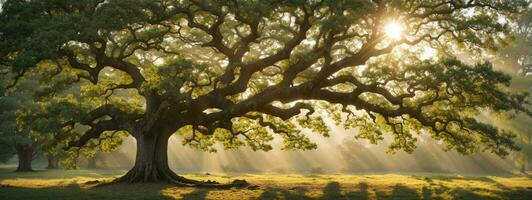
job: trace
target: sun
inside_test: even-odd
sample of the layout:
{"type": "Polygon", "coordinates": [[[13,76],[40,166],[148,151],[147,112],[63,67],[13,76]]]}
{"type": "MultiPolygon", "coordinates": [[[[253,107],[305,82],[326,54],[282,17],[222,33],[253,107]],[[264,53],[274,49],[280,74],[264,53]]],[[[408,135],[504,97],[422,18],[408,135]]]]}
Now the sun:
{"type": "Polygon", "coordinates": [[[400,40],[403,36],[404,30],[405,29],[403,25],[403,24],[400,23],[396,21],[392,21],[392,22],[387,23],[384,28],[384,30],[387,36],[392,39],[396,40],[400,40]]]}

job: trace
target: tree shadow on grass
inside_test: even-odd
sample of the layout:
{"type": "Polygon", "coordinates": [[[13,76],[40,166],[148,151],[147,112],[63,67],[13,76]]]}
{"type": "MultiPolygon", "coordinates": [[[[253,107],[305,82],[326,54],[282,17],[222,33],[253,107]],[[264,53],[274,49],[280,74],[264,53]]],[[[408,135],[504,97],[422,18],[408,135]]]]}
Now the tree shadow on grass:
{"type": "Polygon", "coordinates": [[[432,191],[427,187],[425,185],[422,189],[422,195],[424,200],[431,200],[433,199],[432,195],[432,191]]]}
{"type": "Polygon", "coordinates": [[[451,176],[447,177],[438,177],[426,178],[430,180],[435,180],[452,182],[456,180],[467,181],[476,181],[494,185],[498,188],[502,190],[509,190],[509,188],[493,179],[489,177],[478,177],[470,176],[466,177],[456,176],[451,176]]]}
{"type": "Polygon", "coordinates": [[[196,190],[183,196],[182,200],[203,200],[205,199],[207,195],[210,190],[208,189],[196,189],[196,190]]]}
{"type": "Polygon", "coordinates": [[[505,186],[497,186],[501,191],[479,188],[463,188],[465,187],[450,188],[444,185],[440,184],[438,185],[424,186],[421,190],[421,195],[423,200],[441,200],[445,199],[464,200],[474,199],[475,200],[500,199],[509,200],[513,200],[532,199],[532,188],[519,187],[513,188],[509,188],[505,186]]]}
{"type": "Polygon", "coordinates": [[[455,199],[481,199],[479,200],[488,199],[511,199],[509,200],[518,199],[532,199],[532,187],[515,187],[511,188],[497,181],[490,177],[468,177],[455,176],[451,177],[433,177],[430,179],[435,180],[452,182],[456,180],[469,181],[476,181],[495,186],[499,191],[494,191],[486,189],[478,188],[466,188],[460,187],[452,189],[448,188],[441,184],[437,187],[433,187],[438,194],[446,191],[455,199]],[[491,195],[483,196],[482,193],[491,193],[491,195]]]}
{"type": "MultiPolygon", "coordinates": [[[[532,189],[522,187],[514,188],[510,190],[492,191],[492,195],[484,195],[485,191],[483,189],[467,188],[460,187],[456,188],[451,188],[440,184],[426,185],[419,189],[414,188],[399,184],[389,187],[375,190],[376,200],[440,200],[447,199],[466,200],[473,199],[477,200],[494,199],[532,199],[532,189]]],[[[368,200],[370,195],[368,183],[363,182],[359,183],[355,188],[343,187],[337,182],[329,182],[322,189],[323,195],[317,197],[309,195],[309,188],[298,186],[291,188],[268,187],[264,190],[257,199],[270,200],[279,199],[302,200],[345,200],[349,199],[364,200],[368,200]]],[[[198,188],[182,196],[182,199],[189,200],[204,200],[210,191],[216,191],[217,189],[198,188]]],[[[156,193],[156,192],[169,187],[174,188],[167,185],[166,186],[156,185],[150,187],[148,185],[143,187],[146,191],[144,195],[161,198],[170,198],[166,196],[156,193]]],[[[133,190],[139,189],[128,187],[127,183],[124,187],[110,188],[107,190],[114,191],[121,188],[133,190]]],[[[243,200],[251,197],[242,196],[243,200]]],[[[118,195],[117,197],[127,197],[118,195]]],[[[237,189],[240,190],[248,190],[246,189],[237,189]]]]}
{"type": "MultiPolygon", "coordinates": [[[[356,185],[342,185],[338,182],[333,181],[327,183],[322,189],[319,185],[317,189],[322,191],[322,195],[316,194],[316,188],[312,185],[302,185],[290,188],[284,187],[277,187],[260,188],[265,191],[258,190],[254,192],[247,189],[235,189],[233,194],[242,195],[242,200],[254,197],[247,196],[251,193],[259,196],[257,199],[273,200],[274,199],[285,199],[306,200],[310,199],[323,200],[336,200],[355,199],[365,200],[369,199],[370,193],[378,200],[398,200],[403,199],[413,200],[420,199],[418,200],[467,199],[477,199],[481,200],[488,199],[532,199],[532,188],[528,187],[516,187],[508,188],[503,185],[497,187],[497,190],[480,188],[458,187],[449,187],[443,184],[427,180],[422,187],[409,186],[400,184],[389,186],[384,186],[369,190],[370,188],[366,182],[362,182],[356,185]]],[[[41,199],[43,198],[52,199],[154,199],[177,198],[165,194],[161,192],[169,189],[177,194],[178,198],[189,200],[205,200],[210,191],[218,191],[215,189],[197,188],[184,190],[168,184],[117,184],[101,187],[87,187],[87,184],[82,184],[71,181],[66,181],[59,183],[63,186],[55,186],[39,188],[15,187],[10,185],[0,187],[1,199],[41,199]]],[[[494,180],[480,179],[486,182],[494,180]]]]}
{"type": "Polygon", "coordinates": [[[386,191],[382,190],[376,191],[376,196],[378,200],[442,200],[445,193],[453,199],[458,200],[460,199],[465,200],[476,200],[493,199],[493,197],[485,196],[476,193],[471,189],[461,188],[457,188],[451,189],[447,187],[442,185],[429,187],[427,186],[422,187],[419,194],[415,188],[406,187],[406,186],[400,184],[394,185],[391,191],[386,191]]]}
{"type": "Polygon", "coordinates": [[[266,190],[257,198],[259,199],[264,200],[268,200],[283,199],[281,198],[288,199],[302,200],[312,199],[312,198],[305,195],[306,189],[297,187],[298,188],[293,188],[289,190],[285,189],[277,188],[266,188],[266,190]]]}
{"type": "MultiPolygon", "coordinates": [[[[532,199],[532,190],[525,188],[515,188],[511,190],[499,192],[494,192],[490,195],[485,195],[483,189],[467,188],[450,188],[444,185],[438,184],[426,185],[419,189],[399,184],[397,184],[389,188],[383,188],[375,190],[376,200],[441,200],[446,199],[467,200],[472,199],[476,200],[495,199],[532,199]]],[[[369,200],[368,184],[364,182],[359,183],[355,188],[350,188],[342,187],[340,183],[332,181],[326,184],[322,191],[323,195],[317,197],[309,194],[309,189],[305,187],[294,187],[289,189],[276,187],[269,187],[264,190],[257,199],[266,200],[284,199],[297,200],[346,200],[350,199],[363,200],[369,200]]],[[[197,189],[192,192],[185,195],[183,199],[192,200],[204,200],[211,189],[197,189]]]]}
{"type": "Polygon", "coordinates": [[[289,190],[277,188],[268,188],[257,198],[263,200],[286,199],[305,200],[309,199],[332,200],[345,200],[349,199],[366,200],[368,199],[368,184],[363,182],[358,185],[360,191],[345,191],[343,192],[341,187],[338,182],[329,182],[323,189],[323,196],[317,198],[309,196],[305,194],[308,190],[306,188],[298,187],[293,188],[289,190]]]}
{"type": "Polygon", "coordinates": [[[408,200],[420,200],[421,198],[415,189],[407,187],[403,185],[399,184],[398,184],[394,186],[393,187],[391,191],[392,192],[381,191],[383,190],[377,191],[376,190],[376,195],[378,200],[397,200],[401,199],[408,200]]]}
{"type": "Polygon", "coordinates": [[[530,187],[517,187],[511,190],[508,190],[501,192],[501,196],[505,198],[506,199],[532,199],[532,188],[530,187]]]}
{"type": "Polygon", "coordinates": [[[451,192],[453,199],[458,200],[468,200],[472,199],[477,200],[484,200],[493,199],[493,197],[489,198],[491,197],[484,196],[477,194],[473,191],[469,189],[459,188],[461,187],[451,190],[451,192]]]}
{"type": "Polygon", "coordinates": [[[326,200],[347,199],[354,199],[367,200],[369,195],[367,183],[363,182],[361,182],[358,186],[359,190],[357,191],[350,191],[342,192],[340,184],[337,182],[329,182],[324,189],[323,192],[324,193],[322,199],[326,200]]]}

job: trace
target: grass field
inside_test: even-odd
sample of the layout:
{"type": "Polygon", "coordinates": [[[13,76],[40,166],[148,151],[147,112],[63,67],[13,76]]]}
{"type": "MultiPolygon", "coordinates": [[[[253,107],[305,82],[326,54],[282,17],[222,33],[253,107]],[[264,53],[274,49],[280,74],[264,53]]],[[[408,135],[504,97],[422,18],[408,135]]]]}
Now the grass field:
{"type": "Polygon", "coordinates": [[[261,175],[249,174],[245,175],[199,174],[183,174],[190,178],[228,182],[233,179],[245,179],[259,188],[231,189],[226,190],[177,187],[165,184],[117,184],[95,187],[96,182],[108,181],[125,172],[120,170],[88,170],[66,171],[62,170],[40,171],[25,173],[16,173],[11,169],[0,169],[0,199],[96,199],[100,200],[107,199],[234,199],[242,200],[247,199],[374,199],[382,200],[393,199],[411,200],[416,199],[465,199],[469,200],[486,199],[532,199],[532,179],[528,177],[473,176],[469,177],[436,175],[405,175],[393,174],[371,175],[261,175]]]}

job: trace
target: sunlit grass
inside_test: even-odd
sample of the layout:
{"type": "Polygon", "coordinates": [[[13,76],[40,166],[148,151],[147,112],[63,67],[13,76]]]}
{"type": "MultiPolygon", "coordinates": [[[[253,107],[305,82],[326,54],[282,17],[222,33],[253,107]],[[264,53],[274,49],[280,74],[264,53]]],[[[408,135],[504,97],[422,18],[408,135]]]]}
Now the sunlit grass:
{"type": "Polygon", "coordinates": [[[118,184],[96,187],[97,183],[109,181],[123,173],[119,170],[89,170],[67,171],[62,170],[42,171],[31,173],[15,173],[10,170],[0,170],[0,189],[1,199],[29,199],[33,198],[60,199],[202,199],[365,199],[507,199],[532,199],[532,179],[527,177],[470,176],[414,175],[387,174],[377,175],[351,175],[347,174],[327,175],[312,175],[290,174],[283,175],[273,174],[243,174],[237,175],[215,174],[183,174],[188,178],[226,182],[236,179],[245,179],[253,185],[259,185],[256,189],[250,188],[221,190],[177,187],[166,184],[118,184]]]}

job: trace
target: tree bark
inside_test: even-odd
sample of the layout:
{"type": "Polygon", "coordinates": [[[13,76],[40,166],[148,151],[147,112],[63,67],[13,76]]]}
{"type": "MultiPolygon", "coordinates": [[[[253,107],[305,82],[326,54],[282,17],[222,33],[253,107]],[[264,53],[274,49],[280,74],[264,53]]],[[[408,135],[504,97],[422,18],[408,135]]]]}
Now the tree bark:
{"type": "Polygon", "coordinates": [[[18,144],[17,147],[17,153],[19,161],[18,166],[16,171],[19,172],[26,172],[33,171],[32,166],[32,161],[34,157],[34,147],[31,145],[26,145],[18,144]]]}
{"type": "Polygon", "coordinates": [[[59,159],[55,156],[49,155],[48,157],[47,155],[48,164],[46,168],[47,169],[59,169],[58,160],[59,159]]]}
{"type": "Polygon", "coordinates": [[[135,134],[135,138],[137,142],[137,152],[134,167],[128,171],[125,175],[115,181],[120,182],[134,183],[143,182],[162,182],[176,184],[182,186],[206,187],[219,188],[242,187],[249,185],[245,180],[235,180],[231,183],[227,184],[220,184],[214,181],[199,181],[185,178],[174,173],[169,167],[167,153],[168,141],[171,133],[156,134],[150,133],[143,134],[135,134]]]}
{"type": "MultiPolygon", "coordinates": [[[[118,180],[128,182],[182,182],[181,178],[171,171],[168,165],[167,153],[168,137],[161,135],[147,133],[145,134],[136,134],[137,148],[136,158],[134,166],[128,173],[118,180]]],[[[186,180],[185,183],[189,183],[186,180]]]]}
{"type": "Polygon", "coordinates": [[[90,169],[96,169],[98,168],[96,155],[92,157],[87,157],[87,168],[90,169]]]}

